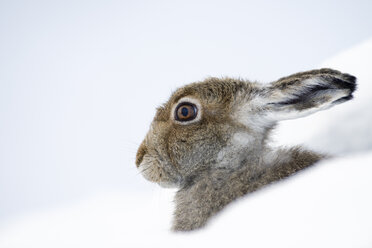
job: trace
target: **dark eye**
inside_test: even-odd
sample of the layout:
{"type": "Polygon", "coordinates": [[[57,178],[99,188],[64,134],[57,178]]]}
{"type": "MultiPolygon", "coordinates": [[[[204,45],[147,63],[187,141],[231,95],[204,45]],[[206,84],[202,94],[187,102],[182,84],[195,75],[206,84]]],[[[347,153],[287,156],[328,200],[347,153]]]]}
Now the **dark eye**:
{"type": "Polygon", "coordinates": [[[186,102],[182,103],[181,103],[176,107],[175,112],[175,119],[182,122],[185,121],[190,121],[196,118],[197,114],[197,108],[194,104],[186,102]]]}

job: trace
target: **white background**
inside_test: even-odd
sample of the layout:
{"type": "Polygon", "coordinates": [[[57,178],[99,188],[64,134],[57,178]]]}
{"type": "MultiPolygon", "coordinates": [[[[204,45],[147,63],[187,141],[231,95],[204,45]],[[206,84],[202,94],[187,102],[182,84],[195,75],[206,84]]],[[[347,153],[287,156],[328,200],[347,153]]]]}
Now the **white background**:
{"type": "MultiPolygon", "coordinates": [[[[157,106],[165,101],[172,91],[183,84],[203,79],[208,76],[228,76],[268,82],[295,72],[331,65],[351,73],[365,72],[364,78],[369,79],[370,57],[358,60],[369,48],[345,55],[348,50],[367,44],[372,35],[372,3],[367,1],[232,1],[0,1],[0,226],[7,230],[16,221],[33,217],[26,217],[80,203],[99,195],[103,199],[120,199],[116,214],[126,207],[132,210],[144,204],[158,204],[163,197],[153,196],[158,194],[158,186],[146,182],[138,173],[134,164],[136,150],[146,132],[157,106]],[[351,55],[353,63],[346,63],[351,55]]],[[[316,125],[306,122],[290,138],[284,127],[278,137],[299,142],[309,140],[309,146],[325,148],[334,153],[367,151],[371,146],[370,125],[371,121],[370,108],[359,107],[371,101],[365,100],[358,105],[364,120],[349,122],[358,118],[354,116],[342,119],[342,123],[350,127],[338,129],[348,137],[358,131],[359,135],[349,147],[345,141],[332,139],[337,137],[336,122],[323,132],[336,131],[325,138],[329,144],[320,144],[303,134],[311,134],[316,125]]],[[[103,215],[108,211],[96,212],[93,207],[92,216],[103,215]]],[[[353,113],[353,107],[346,107],[345,113],[353,113]]],[[[153,219],[152,227],[158,227],[153,219]]],[[[318,130],[318,135],[325,136],[318,130]]]]}

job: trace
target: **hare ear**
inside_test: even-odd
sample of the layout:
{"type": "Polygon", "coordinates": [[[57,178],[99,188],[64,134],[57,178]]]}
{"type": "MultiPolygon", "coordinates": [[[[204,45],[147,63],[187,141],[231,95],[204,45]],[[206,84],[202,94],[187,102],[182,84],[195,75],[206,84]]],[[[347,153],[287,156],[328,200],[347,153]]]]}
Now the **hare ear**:
{"type": "Polygon", "coordinates": [[[356,78],[353,76],[348,74],[344,74],[338,71],[330,69],[320,69],[294,74],[290,76],[282,78],[270,84],[265,89],[265,109],[269,112],[266,112],[268,118],[275,121],[298,118],[308,115],[315,112],[329,108],[335,105],[346,101],[352,99],[352,94],[356,88],[356,78]]]}

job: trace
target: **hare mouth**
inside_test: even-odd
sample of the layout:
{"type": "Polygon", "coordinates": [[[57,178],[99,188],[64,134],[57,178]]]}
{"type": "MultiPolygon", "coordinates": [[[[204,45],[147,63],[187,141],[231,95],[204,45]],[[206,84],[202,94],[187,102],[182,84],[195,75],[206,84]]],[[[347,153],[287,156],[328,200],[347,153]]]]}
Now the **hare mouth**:
{"type": "Polygon", "coordinates": [[[160,164],[158,160],[152,156],[149,156],[147,153],[143,158],[143,159],[140,165],[139,166],[140,173],[148,180],[153,182],[157,182],[161,179],[162,175],[160,164]]]}
{"type": "Polygon", "coordinates": [[[166,188],[173,187],[177,187],[179,183],[180,179],[176,177],[170,173],[169,173],[165,170],[164,165],[165,161],[160,158],[146,154],[143,159],[139,167],[140,173],[144,176],[146,180],[157,183],[161,186],[166,188]]]}

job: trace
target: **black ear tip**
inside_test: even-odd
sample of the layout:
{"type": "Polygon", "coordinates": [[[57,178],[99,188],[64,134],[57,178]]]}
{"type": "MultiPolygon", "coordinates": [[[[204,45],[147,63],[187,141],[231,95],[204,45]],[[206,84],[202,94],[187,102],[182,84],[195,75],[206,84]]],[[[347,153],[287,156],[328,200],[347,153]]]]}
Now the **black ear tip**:
{"type": "Polygon", "coordinates": [[[355,91],[357,87],[356,83],[355,83],[351,85],[353,86],[351,87],[350,88],[351,92],[354,92],[355,91]]]}
{"type": "Polygon", "coordinates": [[[355,76],[348,74],[343,74],[343,79],[348,83],[349,83],[350,90],[352,90],[352,93],[356,88],[356,84],[357,78],[355,76]]]}
{"type": "Polygon", "coordinates": [[[352,83],[356,84],[356,82],[357,78],[355,76],[348,74],[343,74],[344,79],[349,82],[352,83]]]}
{"type": "Polygon", "coordinates": [[[342,74],[342,78],[333,78],[333,83],[334,83],[340,88],[348,89],[352,92],[351,93],[355,91],[356,89],[356,77],[348,74],[342,74]]]}
{"type": "Polygon", "coordinates": [[[353,93],[356,89],[357,85],[356,84],[356,79],[357,78],[353,77],[354,80],[353,81],[349,81],[348,79],[347,84],[345,84],[346,88],[350,89],[351,93],[353,93]]]}

